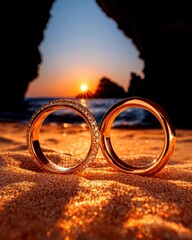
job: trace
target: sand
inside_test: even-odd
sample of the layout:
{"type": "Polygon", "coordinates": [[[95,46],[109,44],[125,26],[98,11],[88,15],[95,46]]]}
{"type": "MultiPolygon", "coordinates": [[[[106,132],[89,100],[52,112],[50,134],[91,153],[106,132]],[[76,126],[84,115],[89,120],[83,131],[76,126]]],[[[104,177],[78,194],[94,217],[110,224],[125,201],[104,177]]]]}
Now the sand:
{"type": "MultiPolygon", "coordinates": [[[[120,172],[110,166],[99,149],[96,159],[81,172],[69,175],[55,174],[44,171],[38,167],[28,150],[26,142],[26,124],[0,122],[0,166],[1,170],[0,179],[0,240],[7,240],[44,240],[49,239],[56,240],[87,239],[96,240],[151,239],[192,239],[192,130],[176,129],[177,141],[175,149],[169,162],[161,171],[154,176],[142,176],[120,172]]],[[[84,157],[89,148],[89,132],[82,128],[63,126],[52,124],[44,126],[41,136],[42,147],[47,155],[57,163],[69,165],[84,157]]],[[[114,148],[120,157],[125,159],[129,155],[135,162],[154,158],[161,151],[163,139],[161,131],[157,129],[135,130],[115,129],[112,133],[114,148]]]]}

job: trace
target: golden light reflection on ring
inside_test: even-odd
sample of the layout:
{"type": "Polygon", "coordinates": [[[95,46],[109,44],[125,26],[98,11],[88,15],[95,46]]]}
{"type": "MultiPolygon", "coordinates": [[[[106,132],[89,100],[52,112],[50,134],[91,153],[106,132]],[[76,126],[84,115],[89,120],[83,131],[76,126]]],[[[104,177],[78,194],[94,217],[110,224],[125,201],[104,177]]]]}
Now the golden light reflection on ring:
{"type": "MultiPolygon", "coordinates": [[[[77,165],[82,162],[86,155],[89,150],[91,143],[91,136],[88,125],[81,116],[81,123],[70,123],[66,122],[60,123],[43,123],[40,132],[40,138],[41,148],[43,149],[44,155],[48,158],[52,159],[55,164],[65,167],[72,167],[77,165]]],[[[49,115],[46,120],[49,120],[52,114],[49,115]]],[[[73,112],[73,115],[79,115],[77,114],[73,112]]]]}
{"type": "MultiPolygon", "coordinates": [[[[132,166],[143,166],[148,164],[154,161],[155,158],[156,160],[162,151],[165,139],[163,130],[160,124],[161,123],[157,123],[158,127],[154,130],[150,128],[134,127],[129,126],[125,121],[125,124],[119,128],[115,127],[111,129],[111,140],[113,148],[115,152],[123,161],[132,166]],[[122,154],[124,146],[126,146],[126,154],[122,154]],[[118,131],[118,136],[117,134],[118,131]],[[158,133],[158,138],[157,136],[158,133]]],[[[119,116],[118,116],[113,123],[118,122],[119,116]]],[[[152,118],[152,114],[147,111],[150,115],[152,118]]]]}

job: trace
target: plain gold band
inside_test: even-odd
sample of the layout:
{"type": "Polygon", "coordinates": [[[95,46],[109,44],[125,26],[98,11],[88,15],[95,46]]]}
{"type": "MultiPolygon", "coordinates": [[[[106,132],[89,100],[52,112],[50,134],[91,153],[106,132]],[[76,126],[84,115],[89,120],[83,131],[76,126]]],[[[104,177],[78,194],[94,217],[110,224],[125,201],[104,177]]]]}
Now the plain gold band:
{"type": "Polygon", "coordinates": [[[91,112],[85,107],[79,103],[71,100],[65,99],[58,99],[60,100],[55,100],[48,103],[44,105],[35,112],[30,120],[28,124],[27,131],[27,143],[30,153],[33,157],[39,167],[40,167],[44,170],[55,173],[60,173],[65,174],[77,172],[83,169],[88,162],[93,161],[96,157],[97,153],[99,149],[99,128],[95,119],[91,112]],[[57,165],[45,156],[41,148],[39,140],[39,135],[42,124],[47,117],[53,112],[57,110],[64,109],[62,108],[67,108],[73,110],[78,114],[87,122],[89,129],[91,133],[91,143],[90,148],[86,156],[82,162],[76,166],[67,168],[57,165]]]}
{"type": "Polygon", "coordinates": [[[152,101],[144,98],[138,97],[130,98],[121,100],[115,104],[106,112],[101,121],[100,126],[100,146],[103,154],[108,161],[110,165],[116,169],[124,172],[137,174],[142,175],[152,175],[160,171],[168,162],[174,150],[176,142],[176,138],[175,131],[167,114],[159,105],[152,101]],[[165,139],[163,148],[161,153],[158,158],[149,164],[144,166],[138,167],[129,165],[122,161],[116,154],[112,146],[111,142],[110,133],[112,125],[116,117],[123,111],[129,108],[141,108],[146,110],[150,112],[157,118],[161,125],[163,129],[165,139]]]}

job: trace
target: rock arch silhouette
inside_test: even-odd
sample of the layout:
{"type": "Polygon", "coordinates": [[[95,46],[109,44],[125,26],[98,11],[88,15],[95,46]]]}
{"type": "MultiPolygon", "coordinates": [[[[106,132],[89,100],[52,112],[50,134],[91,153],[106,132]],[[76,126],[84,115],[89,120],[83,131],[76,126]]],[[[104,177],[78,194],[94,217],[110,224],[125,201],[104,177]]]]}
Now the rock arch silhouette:
{"type": "MultiPolygon", "coordinates": [[[[140,58],[145,61],[144,76],[142,87],[139,91],[140,94],[161,104],[168,112],[171,116],[176,127],[192,128],[192,118],[189,112],[191,108],[191,84],[192,76],[191,72],[192,40],[192,3],[190,0],[160,1],[153,3],[146,1],[138,0],[134,1],[112,0],[95,0],[99,7],[105,12],[108,17],[112,18],[117,22],[119,29],[123,31],[127,37],[131,38],[140,53],[140,58]]],[[[25,2],[21,1],[4,1],[2,8],[7,13],[7,17],[3,20],[2,37],[2,78],[0,90],[0,111],[16,110],[23,107],[24,99],[26,92],[30,82],[37,78],[38,74],[38,68],[41,63],[41,54],[39,51],[39,46],[43,39],[43,34],[51,17],[50,11],[56,0],[33,0],[25,2]]]]}

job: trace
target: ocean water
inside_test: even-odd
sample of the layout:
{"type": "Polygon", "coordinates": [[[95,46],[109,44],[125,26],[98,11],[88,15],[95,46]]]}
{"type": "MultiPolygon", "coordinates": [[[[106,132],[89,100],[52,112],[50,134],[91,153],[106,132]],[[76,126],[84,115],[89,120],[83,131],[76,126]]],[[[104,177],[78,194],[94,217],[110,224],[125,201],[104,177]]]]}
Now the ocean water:
{"type": "MultiPolygon", "coordinates": [[[[143,128],[150,127],[159,126],[159,123],[155,117],[149,112],[143,109],[139,108],[130,108],[125,110],[117,116],[113,123],[113,127],[121,128],[124,127],[145,127],[143,128]]],[[[25,98],[26,107],[22,111],[16,112],[5,112],[0,114],[0,121],[15,121],[20,122],[27,123],[35,112],[37,110],[45,104],[49,102],[58,99],[56,98],[25,98]]],[[[110,108],[117,102],[122,99],[113,98],[109,99],[75,99],[71,98],[71,99],[80,103],[88,108],[92,113],[96,120],[99,125],[102,118],[108,109],[110,108]]],[[[71,123],[80,124],[85,120],[73,111],[66,108],[62,109],[63,110],[58,110],[52,113],[46,118],[46,122],[67,123],[71,123]]]]}

